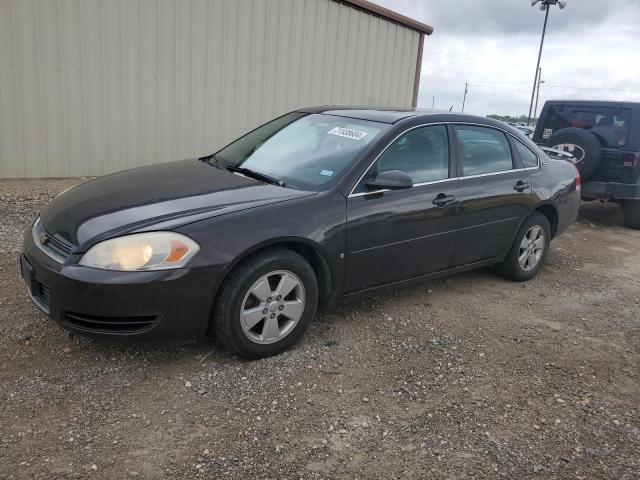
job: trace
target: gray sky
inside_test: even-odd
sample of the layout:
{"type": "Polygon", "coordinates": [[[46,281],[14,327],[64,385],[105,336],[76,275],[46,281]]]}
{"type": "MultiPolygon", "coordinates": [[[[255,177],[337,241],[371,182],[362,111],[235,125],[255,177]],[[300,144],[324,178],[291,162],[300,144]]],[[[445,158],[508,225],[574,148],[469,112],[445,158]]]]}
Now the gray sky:
{"type": "MultiPolygon", "coordinates": [[[[464,112],[484,115],[492,113],[517,115],[527,114],[544,16],[544,12],[530,6],[530,0],[373,0],[378,4],[433,26],[434,34],[425,38],[424,53],[418,106],[430,108],[435,95],[435,108],[460,110],[465,81],[471,83],[464,112]]],[[[540,94],[540,102],[553,98],[606,99],[640,101],[640,0],[567,0],[569,5],[563,10],[552,6],[541,63],[543,84],[540,94]]]]}

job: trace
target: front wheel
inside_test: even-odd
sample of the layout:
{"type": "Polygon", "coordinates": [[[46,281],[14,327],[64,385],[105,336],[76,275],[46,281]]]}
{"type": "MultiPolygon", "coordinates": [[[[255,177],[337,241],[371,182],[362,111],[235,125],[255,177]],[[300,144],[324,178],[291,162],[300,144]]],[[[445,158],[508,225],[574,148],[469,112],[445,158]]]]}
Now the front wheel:
{"type": "Polygon", "coordinates": [[[510,279],[516,281],[527,281],[534,277],[542,267],[546,259],[549,249],[551,234],[549,221],[543,214],[536,212],[529,217],[521,226],[509,251],[504,261],[498,265],[498,270],[501,274],[510,279]]]}
{"type": "Polygon", "coordinates": [[[303,257],[289,250],[275,249],[257,255],[245,261],[233,270],[221,288],[213,313],[213,328],[217,341],[228,350],[244,357],[253,359],[275,355],[291,347],[306,331],[315,314],[318,301],[318,283],[313,269],[303,257]]]}

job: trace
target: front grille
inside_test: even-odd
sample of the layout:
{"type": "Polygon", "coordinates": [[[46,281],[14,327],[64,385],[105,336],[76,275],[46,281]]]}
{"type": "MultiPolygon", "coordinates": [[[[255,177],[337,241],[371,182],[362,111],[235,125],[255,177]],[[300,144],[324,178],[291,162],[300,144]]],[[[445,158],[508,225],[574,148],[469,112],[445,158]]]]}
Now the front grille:
{"type": "Polygon", "coordinates": [[[39,219],[38,219],[33,226],[33,239],[36,245],[47,255],[60,263],[63,263],[70,256],[73,246],[63,240],[48,233],[42,226],[39,219]]]}
{"type": "Polygon", "coordinates": [[[43,228],[42,230],[45,240],[43,244],[42,242],[43,247],[48,248],[55,252],[57,254],[66,258],[70,255],[72,248],[71,246],[47,233],[43,228]]]}
{"type": "Polygon", "coordinates": [[[40,292],[39,297],[42,303],[48,308],[50,305],[50,288],[43,284],[40,284],[40,292]]]}
{"type": "Polygon", "coordinates": [[[67,313],[63,322],[64,325],[83,330],[101,333],[134,333],[143,331],[149,329],[155,324],[157,317],[152,315],[138,316],[121,316],[117,317],[88,315],[75,313],[67,313]]]}

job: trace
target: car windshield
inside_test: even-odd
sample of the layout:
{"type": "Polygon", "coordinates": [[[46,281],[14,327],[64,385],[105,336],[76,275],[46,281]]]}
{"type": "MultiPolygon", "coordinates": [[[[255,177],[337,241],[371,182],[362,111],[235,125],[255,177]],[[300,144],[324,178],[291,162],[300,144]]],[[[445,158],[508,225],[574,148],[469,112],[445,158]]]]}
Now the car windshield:
{"type": "Polygon", "coordinates": [[[218,152],[212,157],[217,167],[274,180],[285,186],[300,189],[320,191],[324,189],[379,135],[388,128],[387,124],[330,115],[295,112],[274,120],[260,127],[237,140],[218,152]]]}

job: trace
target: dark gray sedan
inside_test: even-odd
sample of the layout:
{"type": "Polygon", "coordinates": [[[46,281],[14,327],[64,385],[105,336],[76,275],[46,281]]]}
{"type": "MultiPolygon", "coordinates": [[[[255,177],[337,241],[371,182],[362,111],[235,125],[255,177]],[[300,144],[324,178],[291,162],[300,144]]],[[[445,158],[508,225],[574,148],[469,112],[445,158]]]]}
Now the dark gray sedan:
{"type": "Polygon", "coordinates": [[[519,131],[491,119],[461,115],[329,107],[298,110],[271,121],[208,157],[138,168],[85,182],[51,200],[25,236],[21,265],[30,298],[64,328],[84,335],[115,340],[188,341],[213,336],[230,351],[252,358],[276,354],[290,347],[306,331],[318,307],[383,288],[397,287],[488,265],[515,281],[529,280],[540,271],[549,250],[550,241],[575,220],[580,202],[580,178],[572,163],[552,159],[519,131]]]}

